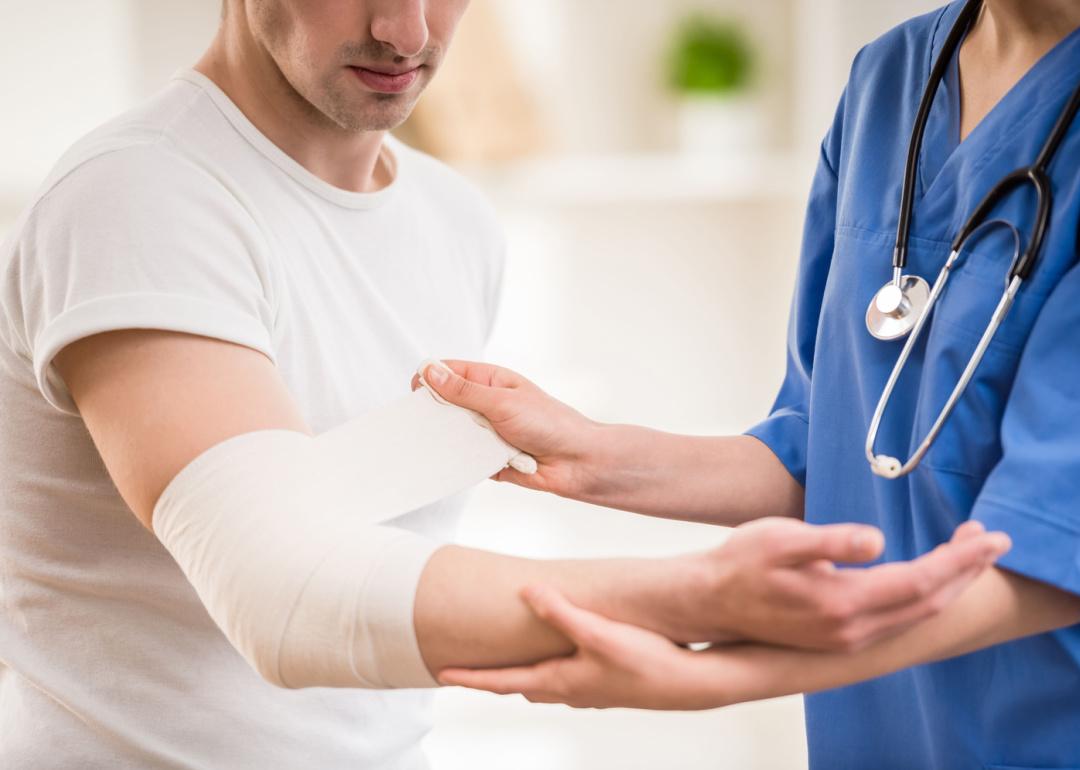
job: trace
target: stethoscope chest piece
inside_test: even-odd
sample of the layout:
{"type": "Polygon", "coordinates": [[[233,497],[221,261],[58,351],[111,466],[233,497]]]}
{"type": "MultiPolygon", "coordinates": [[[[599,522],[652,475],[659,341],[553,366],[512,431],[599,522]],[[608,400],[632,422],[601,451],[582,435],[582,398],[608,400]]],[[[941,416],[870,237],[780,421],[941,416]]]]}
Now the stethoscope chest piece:
{"type": "Polygon", "coordinates": [[[866,316],[867,329],[872,336],[880,340],[890,341],[902,338],[910,332],[927,308],[931,291],[927,282],[919,276],[903,275],[898,281],[891,281],[876,292],[867,309],[866,316]]]}

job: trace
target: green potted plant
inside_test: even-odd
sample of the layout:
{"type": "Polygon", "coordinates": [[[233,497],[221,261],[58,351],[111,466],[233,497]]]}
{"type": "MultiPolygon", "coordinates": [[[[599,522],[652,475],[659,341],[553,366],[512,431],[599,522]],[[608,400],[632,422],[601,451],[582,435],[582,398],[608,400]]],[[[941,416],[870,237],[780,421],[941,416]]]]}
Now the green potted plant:
{"type": "Polygon", "coordinates": [[[678,100],[677,112],[679,143],[684,150],[693,154],[745,152],[760,141],[762,123],[758,106],[752,92],[755,58],[753,49],[740,27],[734,22],[699,13],[688,17],[676,28],[668,59],[668,84],[678,100]]]}

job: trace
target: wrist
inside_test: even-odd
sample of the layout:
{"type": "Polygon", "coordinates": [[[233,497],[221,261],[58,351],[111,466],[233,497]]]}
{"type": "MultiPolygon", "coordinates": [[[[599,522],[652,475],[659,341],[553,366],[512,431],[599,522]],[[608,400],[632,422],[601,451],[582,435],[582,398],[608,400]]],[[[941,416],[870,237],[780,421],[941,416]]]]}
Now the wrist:
{"type": "Polygon", "coordinates": [[[690,641],[703,642],[724,642],[741,638],[739,631],[731,622],[730,599],[735,586],[735,570],[730,559],[720,557],[720,549],[715,549],[689,555],[686,575],[687,583],[684,591],[681,595],[682,614],[688,621],[688,630],[695,635],[690,641]]]}
{"type": "Polygon", "coordinates": [[[583,439],[576,463],[577,467],[579,499],[595,503],[620,507],[621,499],[632,495],[641,482],[635,469],[643,465],[640,455],[642,450],[633,426],[601,423],[589,420],[583,432],[583,439]]]}
{"type": "Polygon", "coordinates": [[[688,554],[663,560],[667,580],[653,582],[654,589],[649,593],[650,611],[656,618],[660,626],[657,630],[674,641],[681,643],[716,642],[729,640],[731,631],[724,626],[724,598],[731,588],[730,570],[709,552],[688,554]]]}

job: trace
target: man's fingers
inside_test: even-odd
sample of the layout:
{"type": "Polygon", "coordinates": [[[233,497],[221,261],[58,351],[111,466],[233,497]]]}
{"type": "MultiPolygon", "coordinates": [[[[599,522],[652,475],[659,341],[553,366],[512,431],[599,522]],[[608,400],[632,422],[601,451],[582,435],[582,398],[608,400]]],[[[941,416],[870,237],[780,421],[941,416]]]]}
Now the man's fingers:
{"type": "Polygon", "coordinates": [[[985,533],[950,542],[913,561],[882,565],[859,572],[853,571],[845,574],[845,578],[859,587],[861,611],[893,609],[901,605],[923,600],[934,595],[950,582],[961,578],[966,571],[973,568],[983,569],[1007,551],[1010,544],[1008,538],[1001,533],[985,533]]]}
{"type": "Polygon", "coordinates": [[[976,536],[985,533],[985,529],[981,522],[974,520],[967,520],[957,527],[951,539],[954,542],[962,541],[976,536]]]}
{"type": "Polygon", "coordinates": [[[852,626],[849,633],[860,647],[870,645],[903,632],[909,628],[932,617],[949,605],[984,571],[987,565],[981,564],[966,570],[947,583],[936,593],[920,601],[901,605],[894,609],[885,610],[864,616],[852,626]]]}
{"type": "Polygon", "coordinates": [[[775,563],[792,565],[822,560],[845,563],[854,563],[872,560],[880,554],[884,545],[884,538],[879,530],[871,526],[856,524],[838,524],[822,526],[802,525],[797,527],[778,529],[767,534],[776,539],[768,545],[767,551],[775,563]]]}

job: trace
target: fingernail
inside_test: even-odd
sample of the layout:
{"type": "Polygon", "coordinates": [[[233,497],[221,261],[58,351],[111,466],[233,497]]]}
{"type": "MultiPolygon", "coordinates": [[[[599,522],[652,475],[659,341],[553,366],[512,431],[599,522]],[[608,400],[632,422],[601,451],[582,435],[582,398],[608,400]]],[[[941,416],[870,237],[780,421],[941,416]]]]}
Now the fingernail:
{"type": "Polygon", "coordinates": [[[437,385],[445,384],[448,378],[448,374],[442,367],[433,364],[428,367],[425,374],[425,379],[437,385]]]}

